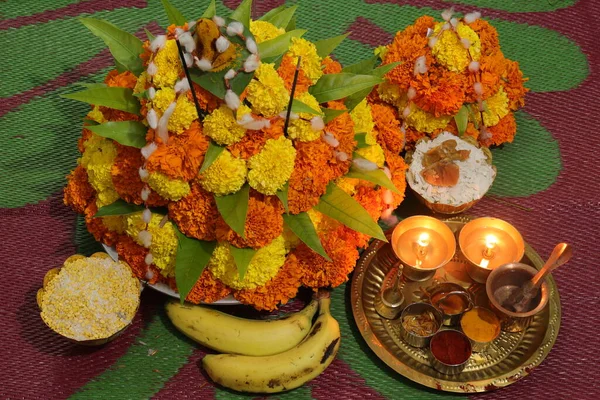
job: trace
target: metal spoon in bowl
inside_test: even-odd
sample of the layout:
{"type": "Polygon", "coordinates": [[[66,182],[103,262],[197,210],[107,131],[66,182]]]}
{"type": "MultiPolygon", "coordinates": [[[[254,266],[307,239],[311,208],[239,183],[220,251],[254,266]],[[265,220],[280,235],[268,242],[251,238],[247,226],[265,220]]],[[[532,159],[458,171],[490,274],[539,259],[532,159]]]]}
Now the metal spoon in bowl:
{"type": "Polygon", "coordinates": [[[548,274],[555,269],[569,261],[572,256],[572,249],[570,245],[566,243],[559,243],[554,249],[549,258],[540,271],[530,280],[520,287],[514,289],[510,296],[502,303],[502,307],[515,312],[523,312],[527,310],[532,299],[537,295],[539,288],[548,274]]]}

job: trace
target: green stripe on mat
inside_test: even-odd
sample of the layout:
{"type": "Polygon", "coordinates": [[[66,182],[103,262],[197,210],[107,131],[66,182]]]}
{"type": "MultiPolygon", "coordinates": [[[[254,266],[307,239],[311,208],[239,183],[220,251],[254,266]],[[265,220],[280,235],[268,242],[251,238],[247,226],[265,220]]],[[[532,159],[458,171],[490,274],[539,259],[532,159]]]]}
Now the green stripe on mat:
{"type": "Polygon", "coordinates": [[[482,8],[487,8],[500,10],[504,10],[510,12],[542,12],[555,10],[569,7],[575,4],[577,0],[506,0],[443,0],[444,2],[453,3],[457,3],[476,6],[482,8]]]}
{"type": "Polygon", "coordinates": [[[78,0],[54,0],[34,1],[12,0],[5,0],[0,3],[0,14],[3,19],[9,19],[28,16],[40,13],[46,11],[64,7],[78,2],[78,0]]]}

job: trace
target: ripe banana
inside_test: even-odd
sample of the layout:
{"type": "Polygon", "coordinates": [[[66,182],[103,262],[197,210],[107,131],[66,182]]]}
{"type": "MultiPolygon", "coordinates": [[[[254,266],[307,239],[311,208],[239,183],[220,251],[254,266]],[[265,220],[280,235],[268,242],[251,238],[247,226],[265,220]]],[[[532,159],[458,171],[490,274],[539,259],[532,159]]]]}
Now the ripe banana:
{"type": "Polygon", "coordinates": [[[204,368],[212,380],[221,385],[237,391],[260,393],[274,393],[293,389],[300,386],[314,378],[324,371],[335,358],[340,345],[340,331],[338,322],[331,316],[329,308],[330,304],[330,298],[323,298],[319,300],[320,308],[319,316],[307,337],[295,347],[279,354],[257,357],[226,354],[208,355],[203,358],[202,363],[204,368]]]}
{"type": "Polygon", "coordinates": [[[313,317],[318,309],[318,300],[313,300],[301,311],[279,319],[269,320],[253,320],[236,317],[205,306],[182,304],[174,299],[166,303],[166,311],[168,316],[177,329],[190,338],[203,345],[220,352],[257,356],[262,356],[280,353],[293,347],[303,340],[310,331],[313,317]]]}

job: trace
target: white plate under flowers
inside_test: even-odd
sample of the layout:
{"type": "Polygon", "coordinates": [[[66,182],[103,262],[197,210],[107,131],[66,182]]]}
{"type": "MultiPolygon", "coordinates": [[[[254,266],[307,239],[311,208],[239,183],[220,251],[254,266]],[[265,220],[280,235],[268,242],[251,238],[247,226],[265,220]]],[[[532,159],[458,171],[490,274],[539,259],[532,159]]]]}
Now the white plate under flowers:
{"type": "MultiPolygon", "coordinates": [[[[151,284],[144,282],[146,286],[151,288],[176,299],[180,299],[179,293],[175,292],[171,287],[164,283],[158,282],[160,283],[151,284]]],[[[212,303],[203,303],[201,304],[220,305],[237,305],[242,304],[231,295],[225,297],[212,303]]],[[[115,248],[107,245],[103,243],[102,245],[106,252],[114,261],[118,261],[118,254],[115,248]]]]}

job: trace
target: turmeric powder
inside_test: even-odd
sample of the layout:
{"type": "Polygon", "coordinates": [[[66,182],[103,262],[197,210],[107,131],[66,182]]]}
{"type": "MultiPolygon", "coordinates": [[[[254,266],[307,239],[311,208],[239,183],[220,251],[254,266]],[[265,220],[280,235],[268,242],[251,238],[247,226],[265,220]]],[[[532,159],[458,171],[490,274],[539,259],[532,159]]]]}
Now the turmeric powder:
{"type": "Polygon", "coordinates": [[[484,343],[493,341],[497,337],[500,332],[500,323],[497,317],[492,311],[480,307],[476,307],[462,315],[461,326],[463,331],[471,340],[484,343]]]}

